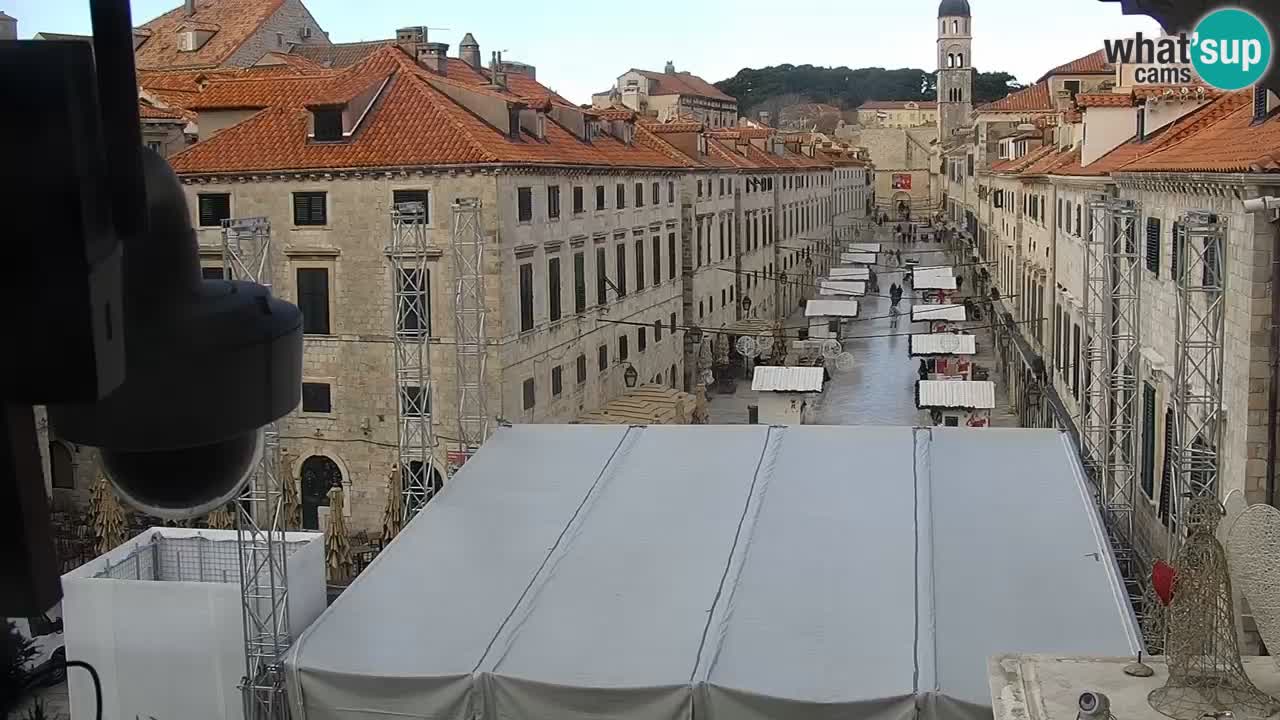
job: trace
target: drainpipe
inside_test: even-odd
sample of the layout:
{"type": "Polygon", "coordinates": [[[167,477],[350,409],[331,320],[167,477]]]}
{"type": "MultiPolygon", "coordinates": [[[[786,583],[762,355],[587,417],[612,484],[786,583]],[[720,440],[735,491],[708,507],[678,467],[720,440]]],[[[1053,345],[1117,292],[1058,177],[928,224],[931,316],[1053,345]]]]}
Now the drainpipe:
{"type": "MultiPolygon", "coordinates": [[[[1270,337],[1270,376],[1268,404],[1268,437],[1266,470],[1265,501],[1273,507],[1277,507],[1276,488],[1277,460],[1277,416],[1280,412],[1280,232],[1276,232],[1273,245],[1272,260],[1271,297],[1272,301],[1270,337]]],[[[1280,217],[1280,198],[1269,196],[1246,201],[1243,208],[1250,213],[1271,213],[1273,226],[1280,217]]]]}

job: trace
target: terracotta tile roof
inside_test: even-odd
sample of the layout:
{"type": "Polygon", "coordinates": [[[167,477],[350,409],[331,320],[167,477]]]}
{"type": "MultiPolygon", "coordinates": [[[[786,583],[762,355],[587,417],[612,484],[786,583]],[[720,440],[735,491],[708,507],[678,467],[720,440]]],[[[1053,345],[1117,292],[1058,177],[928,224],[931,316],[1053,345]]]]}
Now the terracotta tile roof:
{"type": "Polygon", "coordinates": [[[303,74],[322,72],[326,70],[323,66],[304,56],[294,53],[269,52],[253,66],[247,68],[245,72],[273,72],[303,74]]]}
{"type": "Polygon", "coordinates": [[[1059,75],[1108,74],[1114,72],[1114,66],[1107,62],[1105,48],[1051,69],[1037,81],[1042,82],[1052,76],[1059,75]]]}
{"type": "Polygon", "coordinates": [[[1001,174],[1018,174],[1033,164],[1055,152],[1056,147],[1050,144],[1039,147],[1018,158],[1003,161],[992,165],[990,172],[1001,174]]]}
{"type": "Polygon", "coordinates": [[[1126,93],[1119,93],[1102,92],[1098,93],[1081,93],[1076,95],[1076,103],[1078,107],[1131,107],[1135,105],[1133,95],[1126,93]]]}
{"type": "Polygon", "coordinates": [[[1280,119],[1274,116],[1261,124],[1253,124],[1251,90],[1245,90],[1225,95],[1194,114],[1187,126],[1157,148],[1117,169],[1121,172],[1280,172],[1280,119]]]}
{"type": "Polygon", "coordinates": [[[175,109],[159,107],[145,101],[139,100],[139,115],[142,120],[171,120],[185,123],[187,119],[181,111],[175,109]]]}
{"type": "Polygon", "coordinates": [[[1034,85],[1015,92],[999,100],[978,107],[976,112],[1051,112],[1055,109],[1047,82],[1042,80],[1034,85]]]}
{"type": "Polygon", "coordinates": [[[893,101],[867,100],[856,108],[858,110],[904,110],[909,109],[932,110],[936,110],[938,106],[937,101],[893,101]],[[908,104],[918,106],[918,108],[908,108],[908,104]]]}
{"type": "Polygon", "coordinates": [[[371,53],[386,46],[395,44],[393,40],[380,40],[376,41],[345,43],[337,43],[330,45],[302,45],[293,48],[290,54],[304,58],[320,66],[336,69],[342,69],[361,61],[371,53]]]}
{"type": "Polygon", "coordinates": [[[518,140],[510,138],[426,82],[433,75],[410,61],[398,48],[385,48],[341,73],[319,76],[223,81],[211,84],[203,95],[208,98],[225,93],[221,101],[248,108],[259,102],[267,109],[169,158],[177,173],[196,174],[284,171],[324,171],[348,169],[478,164],[567,165],[672,169],[691,165],[642,141],[629,146],[606,134],[585,143],[548,117],[543,140],[525,134],[518,140]],[[386,70],[391,79],[349,142],[316,143],[307,141],[308,114],[304,107],[319,98],[330,98],[362,78],[376,77],[386,70]]]}
{"type": "Polygon", "coordinates": [[[737,102],[735,98],[729,96],[702,78],[685,71],[674,73],[662,73],[637,69],[632,68],[632,72],[636,72],[656,83],[649,91],[649,95],[690,95],[737,102]]]}
{"type": "Polygon", "coordinates": [[[1018,176],[1023,177],[1041,176],[1055,174],[1061,168],[1071,164],[1073,156],[1078,160],[1080,151],[1078,147],[1068,148],[1063,150],[1051,145],[1051,152],[1038,159],[1025,168],[1018,176]]]}
{"type": "Polygon", "coordinates": [[[1197,98],[1216,99],[1225,93],[1221,90],[1205,85],[1192,84],[1184,86],[1148,85],[1138,86],[1133,89],[1134,97],[1144,99],[1165,95],[1171,91],[1175,98],[1182,97],[1182,89],[1187,88],[1189,98],[1197,98]]]}
{"type": "Polygon", "coordinates": [[[213,67],[220,66],[248,40],[283,4],[285,0],[196,0],[195,14],[187,17],[182,5],[144,24],[142,28],[150,31],[150,36],[135,49],[136,66],[141,70],[213,67]],[[180,35],[183,28],[206,29],[215,31],[200,48],[194,51],[179,51],[180,35]]]}
{"type": "Polygon", "coordinates": [[[692,132],[700,131],[703,127],[701,122],[695,121],[685,121],[680,121],[663,123],[651,122],[647,122],[643,123],[644,127],[656,134],[692,132]]]}
{"type": "Polygon", "coordinates": [[[1063,120],[1067,123],[1074,124],[1083,122],[1083,113],[1077,110],[1072,110],[1064,113],[1063,116],[1063,120]]]}

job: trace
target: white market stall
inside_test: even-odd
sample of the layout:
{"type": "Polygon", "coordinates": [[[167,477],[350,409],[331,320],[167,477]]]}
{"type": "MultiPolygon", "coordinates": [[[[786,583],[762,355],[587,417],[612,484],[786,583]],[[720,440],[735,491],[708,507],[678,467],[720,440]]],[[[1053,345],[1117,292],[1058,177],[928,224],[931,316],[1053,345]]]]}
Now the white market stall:
{"type": "Polygon", "coordinates": [[[870,271],[868,267],[834,267],[828,270],[828,278],[836,280],[846,280],[865,281],[869,279],[870,271]]]}
{"type": "MultiPolygon", "coordinates": [[[[230,720],[244,717],[239,685],[245,672],[244,643],[238,549],[235,530],[153,528],[62,576],[66,657],[90,662],[101,675],[105,718],[181,718],[185,720],[230,720]]],[[[285,535],[290,627],[295,636],[307,628],[326,607],[325,564],[323,534],[291,531],[285,535]]],[[[73,718],[88,718],[95,704],[91,679],[85,672],[68,672],[69,693],[73,718]]]]}
{"type": "Polygon", "coordinates": [[[717,719],[974,720],[991,718],[986,658],[998,652],[1135,654],[1140,645],[1132,612],[1075,454],[1060,431],[1028,429],[961,430],[869,427],[520,425],[499,427],[485,445],[291,648],[285,664],[294,720],[401,717],[446,720],[617,718],[628,720],[717,719]]]}
{"type": "Polygon", "coordinates": [[[841,263],[848,264],[874,265],[876,261],[876,253],[856,252],[852,253],[844,251],[841,255],[841,263]]]}
{"type": "Polygon", "coordinates": [[[757,366],[754,370],[752,391],[757,392],[758,423],[766,425],[805,425],[812,418],[814,400],[822,392],[826,375],[825,367],[795,367],[757,366]]]}
{"type": "Polygon", "coordinates": [[[866,282],[860,281],[850,281],[826,279],[819,280],[819,295],[826,296],[840,296],[851,297],[864,295],[866,291],[866,282]]]}
{"type": "Polygon", "coordinates": [[[882,248],[881,243],[854,242],[846,244],[846,251],[853,253],[880,253],[882,248]]]}
{"type": "Polygon", "coordinates": [[[843,321],[859,316],[859,303],[855,300],[815,298],[807,301],[805,305],[805,315],[809,322],[808,335],[809,339],[840,339],[842,335],[843,321]]]}
{"type": "Polygon", "coordinates": [[[995,386],[992,381],[944,380],[924,380],[917,383],[917,407],[932,411],[936,424],[946,427],[987,427],[990,422],[990,412],[995,406],[995,386]]]}
{"type": "Polygon", "coordinates": [[[976,339],[974,335],[965,333],[934,333],[930,334],[912,334],[909,339],[909,357],[922,358],[929,372],[928,379],[952,379],[969,380],[973,379],[973,365],[972,358],[976,353],[976,339]]]}
{"type": "Polygon", "coordinates": [[[965,322],[967,318],[967,311],[965,305],[955,304],[923,304],[911,306],[911,322],[925,322],[929,323],[931,333],[944,333],[949,331],[956,323],[965,322]]]}

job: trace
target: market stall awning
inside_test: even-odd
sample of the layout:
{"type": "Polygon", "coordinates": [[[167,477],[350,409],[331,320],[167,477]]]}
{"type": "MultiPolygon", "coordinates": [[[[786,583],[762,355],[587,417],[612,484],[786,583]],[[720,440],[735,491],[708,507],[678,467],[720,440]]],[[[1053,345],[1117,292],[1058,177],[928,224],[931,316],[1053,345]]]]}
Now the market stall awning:
{"type": "Polygon", "coordinates": [[[749,318],[729,322],[719,328],[708,328],[707,331],[730,336],[757,335],[771,335],[778,331],[780,324],[776,321],[749,318]]]}
{"type": "Polygon", "coordinates": [[[914,334],[910,336],[910,355],[915,356],[948,355],[976,355],[976,339],[974,335],[954,333],[931,333],[929,334],[914,334]]]}
{"type": "Polygon", "coordinates": [[[696,401],[694,395],[663,386],[655,385],[645,385],[629,391],[622,396],[606,404],[603,409],[581,414],[575,422],[583,424],[671,424],[688,425],[691,421],[696,401]]]}
{"type": "Polygon", "coordinates": [[[993,409],[995,405],[995,384],[990,381],[941,380],[925,380],[917,382],[917,407],[925,408],[993,409]]]}
{"type": "Polygon", "coordinates": [[[790,426],[647,427],[518,425],[501,428],[289,650],[284,665],[295,720],[340,718],[537,719],[604,717],[641,720],[682,718],[900,720],[973,720],[991,717],[986,658],[998,652],[1131,655],[1140,648],[1134,619],[1076,456],[1063,434],[1049,430],[790,426]]]}
{"type": "Polygon", "coordinates": [[[911,315],[912,322],[944,321],[961,322],[966,321],[967,315],[965,306],[956,304],[922,304],[912,306],[911,315]]]}
{"type": "Polygon", "coordinates": [[[834,267],[828,270],[828,278],[838,280],[869,280],[870,272],[869,268],[863,267],[834,267]]]}
{"type": "Polygon", "coordinates": [[[853,253],[846,252],[841,254],[841,262],[868,265],[872,265],[876,263],[876,253],[857,252],[853,253]]]}
{"type": "Polygon", "coordinates": [[[854,281],[832,280],[828,279],[819,281],[820,295],[832,295],[855,296],[864,295],[866,290],[866,283],[861,281],[854,281]]]}
{"type": "Polygon", "coordinates": [[[854,242],[846,244],[846,251],[853,253],[879,253],[881,250],[881,243],[866,243],[854,242]]]}
{"type": "Polygon", "coordinates": [[[822,367],[799,367],[757,366],[754,370],[751,389],[755,391],[774,392],[822,392],[826,369],[822,367]]]}
{"type": "Polygon", "coordinates": [[[851,300],[811,299],[805,305],[805,317],[836,317],[840,318],[857,317],[859,310],[859,305],[857,301],[851,300]]]}

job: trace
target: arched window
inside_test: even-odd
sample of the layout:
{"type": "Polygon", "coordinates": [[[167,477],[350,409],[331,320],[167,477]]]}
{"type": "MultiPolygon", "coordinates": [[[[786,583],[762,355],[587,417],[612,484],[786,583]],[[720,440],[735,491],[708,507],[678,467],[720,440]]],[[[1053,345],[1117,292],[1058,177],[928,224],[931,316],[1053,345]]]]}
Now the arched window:
{"type": "Polygon", "coordinates": [[[959,24],[957,20],[952,20],[952,30],[953,34],[958,34],[959,30],[959,24]]]}
{"type": "Polygon", "coordinates": [[[301,467],[302,529],[311,530],[319,530],[319,508],[329,506],[328,492],[332,487],[341,486],[343,480],[342,473],[338,465],[330,458],[318,455],[306,458],[301,467]]]}
{"type": "Polygon", "coordinates": [[[51,484],[54,489],[75,489],[74,467],[71,454],[66,445],[60,442],[51,442],[49,447],[51,470],[51,484]]]}
{"type": "Polygon", "coordinates": [[[964,67],[964,57],[962,52],[957,55],[957,67],[964,67]]]}
{"type": "Polygon", "coordinates": [[[946,67],[950,68],[954,67],[954,61],[955,59],[954,54],[948,53],[946,61],[946,67]]]}

